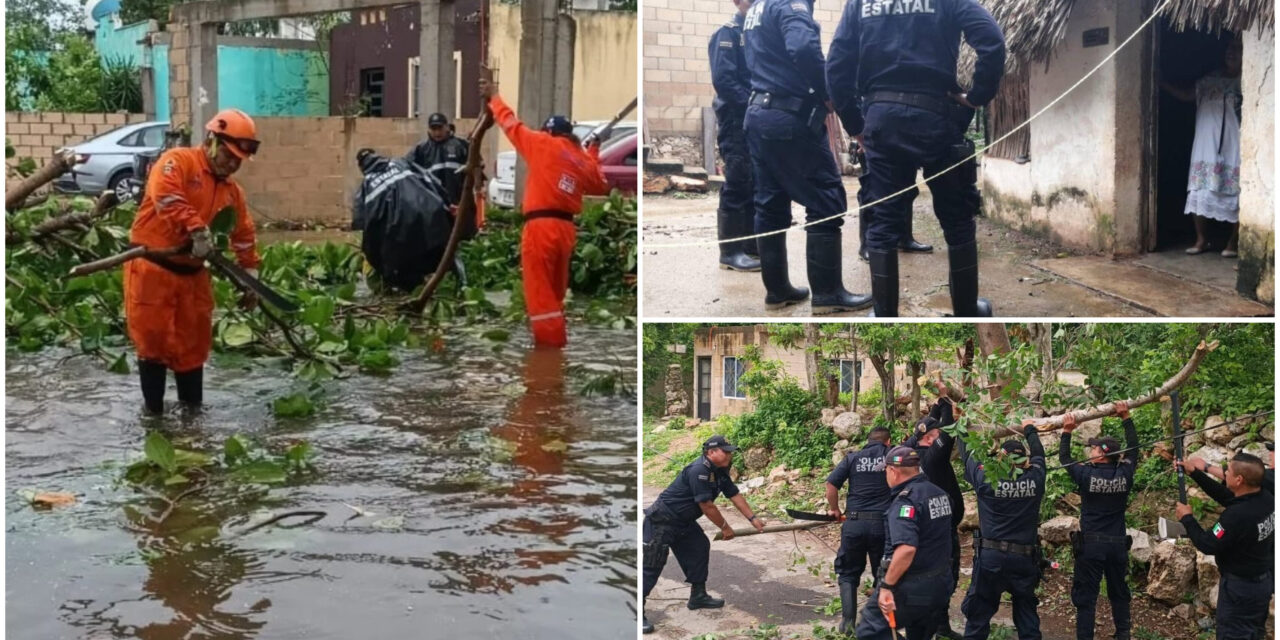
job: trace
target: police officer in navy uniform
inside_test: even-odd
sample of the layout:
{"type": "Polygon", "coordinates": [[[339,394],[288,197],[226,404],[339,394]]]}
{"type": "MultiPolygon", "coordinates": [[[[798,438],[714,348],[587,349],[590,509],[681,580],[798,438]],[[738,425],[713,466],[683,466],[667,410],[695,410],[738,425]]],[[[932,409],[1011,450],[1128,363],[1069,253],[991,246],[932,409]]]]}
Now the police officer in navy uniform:
{"type": "MultiPolygon", "coordinates": [[[[735,534],[713,502],[719,494],[727,497],[758,531],[763,531],[764,521],[755,514],[729,477],[729,469],[736,446],[729,444],[723,436],[715,435],[703,443],[703,455],[685,467],[676,478],[645,511],[643,527],[643,593],[646,598],[656,584],[666,563],[668,550],[674,554],[692,589],[687,605],[690,610],[722,607],[725,600],[711,597],[706,590],[710,542],[697,523],[698,518],[704,515],[720,529],[724,540],[731,540],[735,534]]],[[[643,622],[644,633],[650,633],[654,629],[645,616],[643,622]]]]}
{"type": "Polygon", "coordinates": [[[975,555],[972,580],[962,606],[966,621],[964,639],[981,640],[988,637],[991,619],[998,609],[1002,593],[1009,592],[1012,597],[1012,616],[1020,640],[1031,640],[1041,638],[1035,590],[1041,578],[1040,549],[1038,538],[1039,513],[1046,487],[1045,453],[1038,434],[1028,419],[1023,427],[1027,445],[1016,439],[1005,440],[998,455],[1010,457],[1021,473],[1010,479],[996,481],[994,487],[988,483],[985,469],[972,455],[962,439],[958,444],[965,467],[965,480],[975,488],[979,515],[979,535],[975,537],[975,555]]]}
{"type": "MultiPolygon", "coordinates": [[[[1273,551],[1274,517],[1274,496],[1262,488],[1265,468],[1261,459],[1248,453],[1237,453],[1225,470],[1225,483],[1219,483],[1198,468],[1189,475],[1212,498],[1226,508],[1215,525],[1208,531],[1201,528],[1189,506],[1181,503],[1176,504],[1176,513],[1188,537],[1199,552],[1214,556],[1220,572],[1219,592],[1216,614],[1216,629],[1218,639],[1238,639],[1259,640],[1264,637],[1270,600],[1274,590],[1273,551]]],[[[1184,468],[1191,469],[1194,458],[1186,461],[1184,468]]]]}
{"type": "MultiPolygon", "coordinates": [[[[747,69],[743,47],[742,24],[752,0],[733,0],[738,12],[712,35],[708,51],[712,81],[716,94],[713,106],[717,121],[717,142],[724,165],[724,183],[720,190],[717,216],[718,240],[754,235],[754,218],[752,166],[743,123],[750,94],[750,74],[747,69]]],[[[760,269],[755,239],[720,243],[720,264],[722,269],[753,272],[760,269]]]]}
{"type": "MultiPolygon", "coordinates": [[[[812,17],[813,0],[757,0],[748,11],[744,23],[746,59],[751,75],[751,95],[745,121],[755,179],[756,232],[784,231],[792,223],[791,204],[794,200],[806,208],[806,222],[824,221],[807,227],[806,255],[809,284],[813,289],[811,308],[813,315],[867,308],[871,303],[871,296],[850,294],[842,285],[841,228],[848,198],[827,140],[826,117],[830,111],[818,25],[812,17]]],[[[805,301],[810,291],[790,285],[785,233],[776,233],[758,239],[766,308],[773,309],[805,301]]]]}
{"type": "Polygon", "coordinates": [[[920,471],[921,460],[918,451],[908,447],[898,447],[889,451],[886,458],[885,475],[893,497],[886,514],[887,532],[880,574],[876,589],[863,608],[855,633],[859,640],[896,640],[895,628],[904,630],[907,640],[927,640],[935,634],[939,609],[945,609],[953,585],[950,578],[951,550],[950,535],[952,506],[946,492],[929,481],[920,471]],[[892,629],[888,618],[891,612],[894,618],[892,629]]]}
{"type": "MultiPolygon", "coordinates": [[[[1071,452],[1071,434],[1076,427],[1074,414],[1069,413],[1064,416],[1059,452],[1059,461],[1077,485],[1081,500],[1080,530],[1071,534],[1075,562],[1071,598],[1077,609],[1076,636],[1078,640],[1090,640],[1094,637],[1095,609],[1101,580],[1105,574],[1117,640],[1130,639],[1131,620],[1130,611],[1131,594],[1126,582],[1130,541],[1126,533],[1125,514],[1134,479],[1136,452],[1122,457],[1120,444],[1113,437],[1105,436],[1088,439],[1090,460],[1082,464],[1073,463],[1071,452]]],[[[1134,452],[1140,443],[1126,403],[1116,402],[1115,411],[1122,420],[1128,449],[1134,452]]]]}
{"type": "Polygon", "coordinates": [[[447,197],[447,203],[455,207],[460,201],[465,177],[457,171],[466,164],[470,146],[466,141],[455,136],[445,115],[437,112],[430,115],[428,119],[428,138],[417,145],[405,156],[405,161],[414,164],[441,185],[447,197]]]}
{"type": "MultiPolygon", "coordinates": [[[[827,78],[833,104],[847,132],[866,149],[868,203],[912,187],[921,167],[928,178],[972,155],[974,146],[964,136],[977,108],[994,98],[1004,69],[1005,43],[997,23],[976,0],[852,0],[847,3],[829,51],[827,78]],[[955,75],[961,35],[978,53],[972,90],[962,94],[955,75]]],[[[978,298],[977,250],[974,219],[982,203],[976,187],[976,161],[971,160],[929,182],[935,210],[949,248],[951,295],[955,316],[991,316],[990,304],[978,298]]],[[[867,235],[876,318],[898,315],[898,253],[911,213],[909,192],[860,212],[869,216],[867,235]]]]}
{"type": "Polygon", "coordinates": [[[885,513],[890,501],[890,494],[885,473],[885,458],[889,448],[890,431],[884,427],[875,427],[869,432],[867,444],[861,449],[848,453],[826,479],[826,497],[829,514],[838,519],[842,517],[838,500],[839,489],[847,481],[849,485],[841,533],[841,541],[834,564],[840,590],[842,606],[842,620],[839,627],[841,634],[853,631],[856,614],[856,593],[865,566],[870,563],[872,577],[878,575],[885,538],[885,513]]]}
{"type": "Polygon", "coordinates": [[[958,527],[966,513],[961,490],[951,460],[956,439],[942,429],[955,423],[954,406],[946,394],[945,385],[940,385],[942,396],[917,423],[915,433],[902,445],[915,449],[921,457],[921,470],[930,482],[942,489],[950,499],[952,507],[950,536],[951,542],[951,573],[953,585],[948,594],[947,604],[940,609],[936,633],[937,637],[958,640],[962,636],[951,628],[949,612],[950,596],[959,580],[961,554],[958,527]]]}

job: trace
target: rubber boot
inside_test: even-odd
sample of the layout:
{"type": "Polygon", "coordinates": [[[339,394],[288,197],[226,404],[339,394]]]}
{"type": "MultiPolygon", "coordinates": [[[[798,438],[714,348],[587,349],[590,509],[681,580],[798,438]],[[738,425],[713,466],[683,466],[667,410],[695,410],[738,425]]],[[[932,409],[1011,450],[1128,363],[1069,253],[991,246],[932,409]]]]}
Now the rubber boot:
{"type": "Polygon", "coordinates": [[[705,587],[705,583],[692,583],[690,597],[686,607],[690,610],[709,608],[720,608],[724,606],[725,600],[711,597],[706,591],[705,587]]]}
{"type": "Polygon", "coordinates": [[[989,301],[978,297],[978,254],[976,241],[961,245],[948,247],[950,268],[949,283],[953,307],[954,317],[991,317],[993,312],[989,301]]]}
{"type": "Polygon", "coordinates": [[[899,248],[901,251],[917,253],[929,253],[933,252],[933,246],[915,241],[913,231],[913,215],[907,215],[906,226],[905,232],[899,244],[899,248]]]}
{"type": "Polygon", "coordinates": [[[812,289],[811,309],[814,315],[861,310],[872,305],[871,295],[860,295],[851,293],[843,287],[841,269],[841,235],[839,230],[813,229],[808,232],[806,242],[806,260],[809,282],[812,289]]]}
{"type": "Polygon", "coordinates": [[[1130,640],[1131,624],[1131,601],[1111,600],[1111,603],[1116,630],[1115,635],[1115,640],[1130,640]]]}
{"type": "MultiPolygon", "coordinates": [[[[753,212],[749,211],[744,215],[739,217],[736,227],[738,232],[736,237],[742,237],[754,235],[755,231],[754,226],[754,216],[753,212]]],[[[745,255],[754,260],[760,261],[760,254],[757,241],[755,238],[741,241],[741,250],[745,255]]]]}
{"type": "Polygon", "coordinates": [[[897,251],[869,250],[874,308],[873,317],[883,318],[888,317],[898,317],[899,287],[898,256],[897,251]]]}
{"type": "Polygon", "coordinates": [[[164,413],[164,399],[167,374],[167,369],[165,365],[158,362],[146,360],[137,360],[141,389],[144,401],[144,408],[147,414],[158,415],[164,413]]]}
{"type": "Polygon", "coordinates": [[[642,614],[643,623],[642,628],[642,634],[649,634],[654,632],[655,628],[653,624],[649,620],[648,622],[647,615],[642,614]]]}
{"type": "Polygon", "coordinates": [[[869,210],[865,209],[859,212],[859,250],[858,255],[864,261],[869,261],[868,247],[866,243],[866,235],[869,224],[869,210]]]}
{"type": "Polygon", "coordinates": [[[846,635],[852,635],[855,629],[856,615],[856,585],[850,582],[839,582],[841,598],[842,610],[842,618],[838,629],[841,634],[846,635]]]}
{"type": "MultiPolygon", "coordinates": [[[[748,272],[754,272],[761,270],[761,263],[746,256],[744,250],[744,244],[749,241],[735,241],[720,243],[720,256],[719,261],[721,269],[748,272]]],[[[721,209],[717,211],[718,233],[718,239],[723,241],[727,238],[736,238],[746,234],[742,234],[742,227],[730,212],[721,209]]]]}
{"type": "Polygon", "coordinates": [[[767,309],[777,309],[802,302],[809,297],[808,289],[801,287],[793,287],[789,281],[788,272],[786,237],[783,232],[759,238],[757,242],[760,250],[762,279],[766,290],[765,305],[767,309]]]}
{"type": "Polygon", "coordinates": [[[203,392],[203,367],[180,373],[175,372],[175,378],[179,401],[191,407],[198,407],[202,404],[203,392]]]}

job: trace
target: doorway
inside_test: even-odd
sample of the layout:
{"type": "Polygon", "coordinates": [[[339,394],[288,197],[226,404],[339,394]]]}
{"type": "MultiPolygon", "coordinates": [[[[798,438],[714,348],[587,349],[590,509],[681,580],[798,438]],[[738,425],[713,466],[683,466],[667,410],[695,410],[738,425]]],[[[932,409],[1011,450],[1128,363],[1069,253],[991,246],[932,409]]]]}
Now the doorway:
{"type": "Polygon", "coordinates": [[[697,385],[696,418],[705,421],[710,420],[711,416],[711,356],[699,356],[697,360],[697,385]]]}

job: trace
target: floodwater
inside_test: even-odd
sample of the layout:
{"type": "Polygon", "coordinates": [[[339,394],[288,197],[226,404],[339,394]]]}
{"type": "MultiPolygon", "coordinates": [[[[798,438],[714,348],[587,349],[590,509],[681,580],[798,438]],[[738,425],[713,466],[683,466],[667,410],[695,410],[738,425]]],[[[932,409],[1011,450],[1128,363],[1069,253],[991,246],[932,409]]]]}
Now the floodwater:
{"type": "Polygon", "coordinates": [[[9,353],[6,390],[7,638],[142,638],[146,640],[280,638],[337,639],[509,637],[528,638],[632,638],[636,627],[636,409],[633,395],[584,396],[579,389],[592,375],[618,371],[634,390],[636,362],[634,332],[580,329],[564,354],[453,338],[442,354],[401,353],[401,366],[388,378],[363,375],[326,383],[327,403],[314,418],[276,420],[269,401],[304,386],[280,370],[215,359],[206,371],[205,412],[195,417],[172,410],[160,426],[173,440],[192,439],[201,450],[215,450],[233,433],[244,433],[281,448],[300,438],[315,447],[318,475],[261,493],[190,498],[159,527],[140,514],[159,515],[164,504],[116,481],[125,465],[141,456],[144,433],[136,377],[110,374],[95,360],[52,352],[32,356],[9,353]],[[76,505],[37,512],[15,493],[26,487],[76,493],[76,505]],[[288,521],[241,535],[246,520],[296,510],[322,510],[324,517],[310,524],[288,521]]]}

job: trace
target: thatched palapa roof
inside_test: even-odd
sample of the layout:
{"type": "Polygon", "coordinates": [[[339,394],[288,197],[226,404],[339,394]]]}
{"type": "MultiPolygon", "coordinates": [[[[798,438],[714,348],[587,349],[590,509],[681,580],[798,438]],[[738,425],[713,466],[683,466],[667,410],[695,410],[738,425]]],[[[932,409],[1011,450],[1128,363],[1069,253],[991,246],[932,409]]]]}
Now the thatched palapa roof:
{"type": "MultiPolygon", "coordinates": [[[[1014,73],[1024,64],[1048,61],[1054,51],[1065,38],[1075,0],[979,0],[991,13],[1004,32],[1009,55],[1006,64],[1006,73],[1014,73]]],[[[1226,30],[1236,32],[1244,31],[1256,23],[1274,25],[1274,0],[1171,0],[1164,10],[1174,28],[1180,31],[1188,29],[1215,32],[1226,30]]],[[[970,83],[976,58],[973,50],[965,44],[961,51],[958,73],[965,87],[970,83]]],[[[1118,42],[1130,34],[1112,34],[1113,41],[1118,42]]]]}

